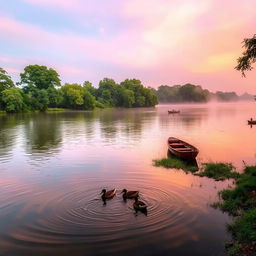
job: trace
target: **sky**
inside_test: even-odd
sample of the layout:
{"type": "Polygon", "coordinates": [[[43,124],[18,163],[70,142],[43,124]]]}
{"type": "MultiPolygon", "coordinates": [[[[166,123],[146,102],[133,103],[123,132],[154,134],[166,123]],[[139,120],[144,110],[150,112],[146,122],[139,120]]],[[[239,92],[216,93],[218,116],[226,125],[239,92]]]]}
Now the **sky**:
{"type": "Polygon", "coordinates": [[[192,83],[201,86],[214,92],[218,90],[227,91],[235,91],[240,94],[245,92],[256,93],[256,69],[246,73],[246,78],[242,77],[240,73],[234,69],[238,58],[243,52],[242,43],[243,39],[252,37],[256,32],[256,0],[110,0],[0,0],[0,67],[4,68],[15,81],[19,81],[19,75],[27,65],[34,64],[45,65],[54,69],[58,72],[63,83],[82,83],[86,81],[92,82],[94,86],[98,86],[99,81],[105,77],[113,78],[116,82],[120,82],[127,78],[139,78],[145,86],[157,87],[161,85],[170,85],[192,83]]]}

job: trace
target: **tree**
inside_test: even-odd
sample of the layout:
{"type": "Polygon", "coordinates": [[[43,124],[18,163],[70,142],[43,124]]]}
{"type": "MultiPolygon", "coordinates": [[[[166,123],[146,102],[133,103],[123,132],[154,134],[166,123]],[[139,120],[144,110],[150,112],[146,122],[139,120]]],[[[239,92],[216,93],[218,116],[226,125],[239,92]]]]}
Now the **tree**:
{"type": "Polygon", "coordinates": [[[105,78],[99,82],[99,87],[97,91],[97,99],[102,103],[108,106],[115,106],[116,104],[116,90],[118,85],[113,79],[107,78],[105,78]]]}
{"type": "Polygon", "coordinates": [[[27,109],[28,108],[30,110],[34,110],[45,111],[47,108],[49,103],[49,99],[48,95],[47,90],[43,89],[40,90],[32,85],[25,86],[22,90],[24,94],[24,101],[27,109]]]}
{"type": "Polygon", "coordinates": [[[244,72],[248,70],[252,70],[253,69],[252,64],[256,62],[256,34],[251,38],[247,38],[243,40],[243,46],[245,49],[246,50],[242,53],[243,55],[243,56],[238,58],[238,65],[234,68],[237,69],[237,70],[242,72],[242,76],[246,77],[244,72]]]}
{"type": "Polygon", "coordinates": [[[30,65],[25,67],[24,71],[25,72],[20,74],[21,80],[22,81],[18,84],[22,84],[28,86],[34,86],[39,89],[47,89],[50,87],[54,88],[52,87],[61,86],[60,82],[59,75],[54,69],[50,68],[49,69],[45,66],[35,65],[30,65]]]}
{"type": "Polygon", "coordinates": [[[78,84],[72,84],[66,83],[61,89],[63,93],[64,100],[63,101],[64,107],[73,108],[82,108],[82,106],[84,103],[82,90],[82,86],[81,86],[78,84]]]}
{"type": "Polygon", "coordinates": [[[134,92],[133,91],[128,89],[124,89],[122,92],[122,95],[123,107],[130,108],[132,107],[135,102],[134,92]]]}
{"type": "Polygon", "coordinates": [[[46,111],[47,108],[49,103],[49,100],[47,92],[45,89],[43,89],[35,91],[37,92],[36,96],[37,104],[37,109],[41,111],[46,111]]]}
{"type": "Polygon", "coordinates": [[[3,105],[2,98],[2,93],[5,89],[12,88],[15,86],[11,78],[4,69],[0,67],[0,110],[3,106],[1,105],[3,105]]]}
{"type": "Polygon", "coordinates": [[[47,92],[49,100],[49,107],[56,107],[60,105],[63,100],[63,94],[61,90],[60,89],[52,88],[54,87],[49,87],[47,90],[47,92]]]}
{"type": "Polygon", "coordinates": [[[96,102],[95,97],[93,95],[92,96],[90,92],[85,89],[83,91],[83,96],[84,104],[83,106],[85,110],[93,110],[95,108],[96,102]]]}
{"type": "Polygon", "coordinates": [[[89,93],[95,97],[97,96],[97,89],[94,87],[93,87],[91,82],[87,81],[86,80],[83,84],[83,86],[89,93]]]}
{"type": "Polygon", "coordinates": [[[15,86],[14,83],[11,78],[4,69],[0,67],[0,93],[4,90],[8,88],[11,88],[15,86]]]}
{"type": "Polygon", "coordinates": [[[84,110],[94,109],[95,107],[96,102],[94,97],[82,86],[78,84],[69,84],[67,83],[63,86],[62,86],[61,90],[63,94],[63,107],[73,108],[78,109],[86,109],[84,110]]]}
{"type": "Polygon", "coordinates": [[[23,110],[23,98],[20,89],[16,88],[9,88],[2,91],[2,101],[4,106],[4,110],[7,112],[18,112],[22,110],[23,110]]]}

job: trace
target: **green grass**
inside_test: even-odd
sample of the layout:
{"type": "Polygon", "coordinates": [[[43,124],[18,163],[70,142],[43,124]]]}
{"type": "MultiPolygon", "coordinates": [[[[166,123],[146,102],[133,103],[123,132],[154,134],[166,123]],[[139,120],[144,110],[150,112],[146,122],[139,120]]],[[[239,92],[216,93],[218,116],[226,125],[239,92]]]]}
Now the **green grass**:
{"type": "Polygon", "coordinates": [[[69,111],[69,109],[61,108],[49,108],[45,111],[48,112],[60,112],[69,111]]]}
{"type": "Polygon", "coordinates": [[[157,166],[161,166],[166,168],[181,169],[185,171],[191,172],[195,172],[198,171],[198,167],[197,165],[193,165],[185,162],[180,159],[176,158],[162,158],[164,159],[154,160],[153,161],[154,165],[157,166]]]}
{"type": "Polygon", "coordinates": [[[230,215],[235,216],[233,224],[229,225],[229,230],[232,234],[234,242],[231,247],[227,247],[228,255],[233,256],[247,255],[249,256],[256,255],[256,166],[247,166],[244,171],[236,180],[236,186],[231,189],[226,189],[219,192],[222,201],[214,203],[212,206],[220,209],[225,212],[229,213],[230,215]]]}
{"type": "Polygon", "coordinates": [[[224,163],[218,162],[220,163],[203,163],[202,166],[202,171],[196,174],[197,175],[201,177],[205,177],[212,178],[218,181],[219,180],[223,180],[231,178],[233,178],[235,179],[239,177],[239,173],[232,171],[235,169],[233,165],[230,163],[224,163]]]}

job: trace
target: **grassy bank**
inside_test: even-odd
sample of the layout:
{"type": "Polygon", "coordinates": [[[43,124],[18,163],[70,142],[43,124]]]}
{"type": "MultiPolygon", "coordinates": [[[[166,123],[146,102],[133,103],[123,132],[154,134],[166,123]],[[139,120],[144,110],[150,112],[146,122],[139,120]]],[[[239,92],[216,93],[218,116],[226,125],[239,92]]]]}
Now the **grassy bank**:
{"type": "Polygon", "coordinates": [[[153,164],[156,166],[161,166],[166,168],[181,169],[187,172],[194,172],[198,171],[198,167],[196,163],[191,163],[185,162],[177,158],[161,158],[163,159],[153,160],[153,164]]]}
{"type": "Polygon", "coordinates": [[[234,220],[232,224],[227,227],[232,234],[233,238],[233,243],[228,244],[227,249],[229,256],[249,256],[256,255],[256,166],[248,166],[244,169],[244,173],[239,176],[236,180],[236,186],[231,189],[225,189],[219,193],[222,201],[215,204],[215,206],[220,208],[224,212],[226,212],[233,216],[234,220]]]}
{"type": "Polygon", "coordinates": [[[206,177],[215,179],[216,181],[223,180],[231,178],[233,178],[235,179],[239,177],[239,173],[235,172],[235,167],[230,163],[223,163],[219,162],[213,163],[203,163],[202,166],[202,171],[201,171],[195,175],[202,177],[206,177]]]}
{"type": "Polygon", "coordinates": [[[185,171],[186,172],[192,172],[194,175],[202,177],[206,177],[214,179],[217,181],[223,180],[231,178],[235,179],[239,177],[240,174],[234,171],[235,167],[230,163],[224,163],[220,162],[212,163],[214,162],[207,163],[203,163],[201,167],[199,168],[196,162],[197,161],[191,162],[187,162],[181,159],[174,157],[167,157],[169,158],[165,158],[154,160],[153,159],[153,164],[156,166],[161,166],[165,168],[181,169],[185,171]]]}
{"type": "Polygon", "coordinates": [[[226,243],[227,255],[230,256],[256,256],[256,166],[249,166],[245,167],[244,172],[240,174],[234,171],[234,166],[230,163],[204,163],[198,172],[194,167],[179,159],[173,158],[164,158],[159,160],[153,160],[155,166],[161,166],[167,168],[183,169],[185,172],[190,171],[196,176],[205,177],[205,176],[216,180],[222,180],[232,178],[235,180],[235,186],[232,188],[226,189],[219,192],[220,197],[220,201],[212,204],[213,207],[218,208],[227,213],[233,217],[233,223],[228,225],[228,229],[232,236],[232,242],[226,243]]]}

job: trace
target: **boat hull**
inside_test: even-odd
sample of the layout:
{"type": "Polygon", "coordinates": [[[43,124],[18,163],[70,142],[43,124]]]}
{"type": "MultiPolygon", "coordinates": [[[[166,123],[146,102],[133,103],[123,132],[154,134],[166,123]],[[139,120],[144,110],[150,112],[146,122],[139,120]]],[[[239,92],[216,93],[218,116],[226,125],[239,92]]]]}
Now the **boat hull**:
{"type": "Polygon", "coordinates": [[[175,111],[176,110],[170,111],[168,109],[168,114],[176,114],[181,112],[179,110],[175,111]]]}
{"type": "Polygon", "coordinates": [[[248,124],[251,125],[255,125],[256,124],[256,120],[251,120],[253,121],[249,120],[248,119],[248,124]]]}
{"type": "Polygon", "coordinates": [[[191,160],[195,159],[199,152],[199,150],[195,147],[188,143],[173,137],[170,137],[168,140],[168,146],[169,152],[178,157],[187,160],[191,160]]]}

